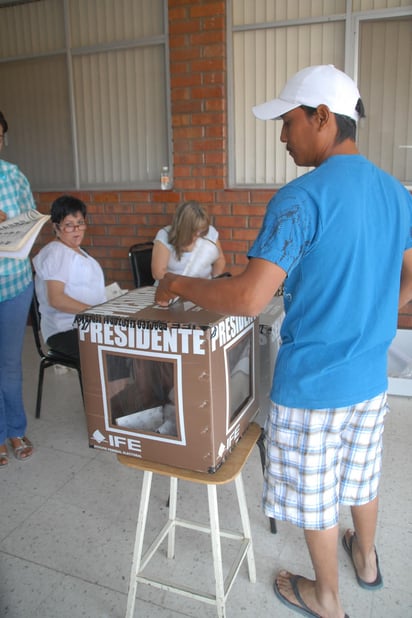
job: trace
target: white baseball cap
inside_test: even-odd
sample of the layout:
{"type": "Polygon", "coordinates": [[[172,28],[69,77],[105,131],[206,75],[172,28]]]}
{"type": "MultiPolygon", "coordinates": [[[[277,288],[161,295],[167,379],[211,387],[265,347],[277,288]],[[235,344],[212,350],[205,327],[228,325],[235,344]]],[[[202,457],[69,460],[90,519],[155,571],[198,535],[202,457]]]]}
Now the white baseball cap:
{"type": "Polygon", "coordinates": [[[255,116],[261,120],[278,119],[284,114],[302,105],[316,108],[319,104],[326,104],[333,113],[351,117],[354,121],[359,121],[359,115],[355,108],[360,97],[359,91],[355,83],[348,75],[331,65],[318,65],[308,67],[296,73],[286,84],[277,98],[256,106],[252,108],[255,116]]]}

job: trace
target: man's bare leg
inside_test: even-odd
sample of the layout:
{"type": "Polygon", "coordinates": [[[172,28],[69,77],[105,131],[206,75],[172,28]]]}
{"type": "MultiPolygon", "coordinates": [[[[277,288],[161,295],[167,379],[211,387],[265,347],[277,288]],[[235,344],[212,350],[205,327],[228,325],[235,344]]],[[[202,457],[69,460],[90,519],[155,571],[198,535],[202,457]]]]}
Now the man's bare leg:
{"type": "Polygon", "coordinates": [[[375,549],[375,537],[378,513],[378,496],[374,500],[364,505],[351,507],[354,530],[347,530],[345,534],[346,540],[348,544],[354,531],[356,535],[352,542],[352,558],[358,575],[364,582],[374,582],[377,576],[377,567],[375,549]]]}
{"type": "MultiPolygon", "coordinates": [[[[299,579],[298,588],[300,595],[308,607],[314,612],[325,618],[343,618],[345,614],[341,604],[339,596],[337,551],[339,530],[336,526],[326,530],[305,530],[305,538],[310,554],[316,578],[314,581],[303,578],[299,579]]],[[[283,571],[276,577],[279,592],[293,603],[297,603],[290,581],[290,573],[283,571]]]]}

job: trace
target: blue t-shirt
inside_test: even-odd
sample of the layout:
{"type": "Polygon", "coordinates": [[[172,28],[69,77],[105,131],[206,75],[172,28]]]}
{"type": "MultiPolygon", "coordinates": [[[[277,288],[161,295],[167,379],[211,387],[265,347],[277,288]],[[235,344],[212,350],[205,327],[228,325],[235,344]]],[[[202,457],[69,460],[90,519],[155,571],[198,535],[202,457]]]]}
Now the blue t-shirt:
{"type": "Polygon", "coordinates": [[[396,332],[401,268],[404,250],[412,247],[412,196],[398,181],[360,155],[337,155],[328,159],[317,168],[283,187],[269,202],[262,228],[248,255],[274,262],[287,272],[284,288],[285,318],[281,331],[282,344],[278,354],[270,399],[279,404],[292,407],[319,409],[352,405],[373,397],[387,389],[387,350],[396,332]]]}

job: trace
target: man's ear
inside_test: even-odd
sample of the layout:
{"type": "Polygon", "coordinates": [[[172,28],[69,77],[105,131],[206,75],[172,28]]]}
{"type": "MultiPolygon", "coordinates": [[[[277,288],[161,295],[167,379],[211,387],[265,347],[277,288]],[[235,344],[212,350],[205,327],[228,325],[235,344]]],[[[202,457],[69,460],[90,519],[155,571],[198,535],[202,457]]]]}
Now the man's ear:
{"type": "Polygon", "coordinates": [[[319,128],[320,128],[324,127],[329,121],[331,117],[331,112],[327,105],[323,104],[321,104],[316,108],[317,118],[318,116],[319,128]]]}

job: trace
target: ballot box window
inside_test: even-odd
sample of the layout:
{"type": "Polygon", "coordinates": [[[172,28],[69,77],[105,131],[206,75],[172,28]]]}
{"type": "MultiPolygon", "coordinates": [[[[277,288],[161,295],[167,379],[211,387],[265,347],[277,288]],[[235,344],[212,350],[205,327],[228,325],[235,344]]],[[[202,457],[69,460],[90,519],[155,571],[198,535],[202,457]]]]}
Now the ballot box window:
{"type": "Polygon", "coordinates": [[[129,430],[141,431],[178,437],[178,431],[175,395],[175,365],[173,361],[153,359],[147,357],[131,356],[107,353],[105,357],[106,375],[106,390],[108,402],[109,420],[111,426],[129,430]]]}
{"type": "Polygon", "coordinates": [[[252,400],[254,395],[253,382],[254,376],[253,359],[253,332],[251,329],[248,334],[239,339],[236,343],[226,350],[226,364],[228,373],[229,399],[229,416],[231,424],[236,418],[248,405],[252,400]]]}

